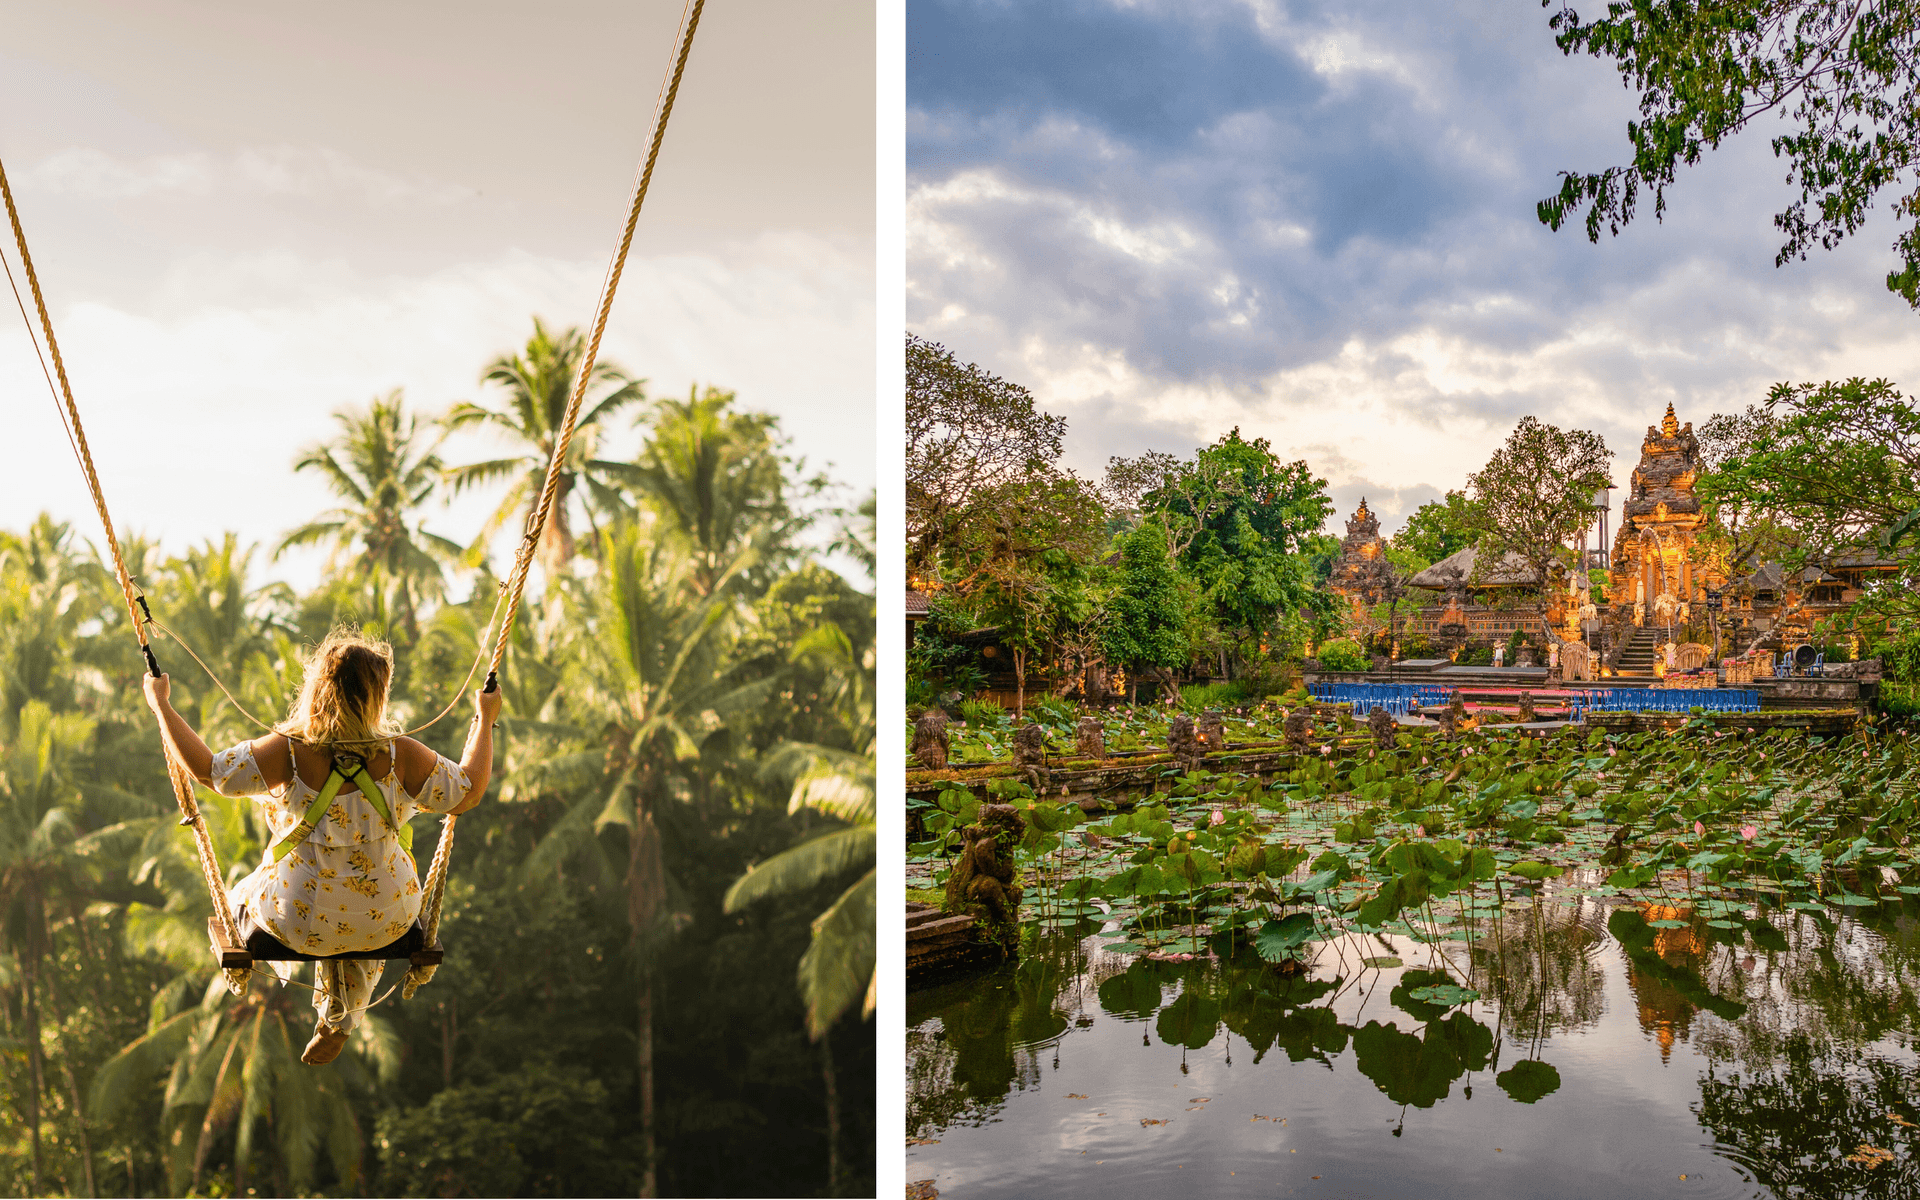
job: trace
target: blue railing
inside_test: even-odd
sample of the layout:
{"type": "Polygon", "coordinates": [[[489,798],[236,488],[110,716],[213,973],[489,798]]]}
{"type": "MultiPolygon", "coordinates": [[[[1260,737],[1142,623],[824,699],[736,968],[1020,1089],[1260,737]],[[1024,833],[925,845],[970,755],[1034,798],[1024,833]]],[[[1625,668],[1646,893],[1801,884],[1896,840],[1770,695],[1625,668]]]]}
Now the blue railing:
{"type": "Polygon", "coordinates": [[[1747,713],[1760,711],[1760,695],[1757,690],[1741,689],[1617,688],[1589,690],[1583,700],[1574,700],[1572,713],[1576,718],[1586,710],[1670,713],[1684,714],[1697,706],[1708,713],[1747,713]]]}
{"type": "Polygon", "coordinates": [[[1356,683],[1316,683],[1309,686],[1309,692],[1316,701],[1333,704],[1350,703],[1356,716],[1365,715],[1378,706],[1395,715],[1411,715],[1418,707],[1445,704],[1452,689],[1435,685],[1356,683]]]}

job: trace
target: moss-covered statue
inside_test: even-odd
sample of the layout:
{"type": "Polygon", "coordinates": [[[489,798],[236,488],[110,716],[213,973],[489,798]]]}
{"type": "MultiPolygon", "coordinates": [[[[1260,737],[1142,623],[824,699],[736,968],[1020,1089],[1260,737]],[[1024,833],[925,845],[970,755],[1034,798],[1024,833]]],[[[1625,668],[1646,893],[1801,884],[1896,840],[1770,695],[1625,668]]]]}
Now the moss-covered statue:
{"type": "Polygon", "coordinates": [[[915,723],[910,755],[922,768],[935,770],[943,769],[948,765],[950,752],[950,738],[947,730],[948,716],[941,708],[935,707],[924,711],[915,723]]]}
{"type": "Polygon", "coordinates": [[[947,880],[943,909],[951,913],[971,912],[979,917],[983,936],[1007,946],[1017,944],[1018,934],[1017,912],[1023,890],[1015,883],[1014,850],[1026,831],[1018,810],[1009,805],[982,805],[977,822],[962,831],[962,847],[947,880]]]}
{"type": "Polygon", "coordinates": [[[1076,751],[1082,756],[1103,762],[1108,757],[1104,739],[1104,726],[1098,718],[1091,716],[1080,718],[1076,728],[1076,751]]]}
{"type": "Polygon", "coordinates": [[[1368,728],[1379,750],[1393,750],[1396,745],[1397,724],[1392,715],[1383,707],[1375,707],[1370,713],[1368,719],[1368,728]]]}

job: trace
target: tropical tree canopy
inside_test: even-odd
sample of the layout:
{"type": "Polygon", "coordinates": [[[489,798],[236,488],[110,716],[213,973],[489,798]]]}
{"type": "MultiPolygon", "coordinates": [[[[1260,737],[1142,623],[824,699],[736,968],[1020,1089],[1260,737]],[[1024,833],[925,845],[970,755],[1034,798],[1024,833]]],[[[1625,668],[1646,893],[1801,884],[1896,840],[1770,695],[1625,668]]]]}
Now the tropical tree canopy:
{"type": "MultiPolygon", "coordinates": [[[[205,930],[211,904],[139,690],[143,665],[113,576],[71,530],[48,519],[0,535],[0,1031],[13,1052],[0,1076],[0,1187],[25,1195],[215,1194],[672,1195],[872,1194],[874,1026],[862,1016],[873,975],[873,591],[825,567],[808,525],[831,515],[783,455],[777,422],[712,390],[678,410],[654,409],[646,447],[618,462],[575,464],[594,495],[591,568],[554,560],[529,593],[500,677],[506,695],[491,796],[462,819],[441,926],[446,964],[412,999],[378,1002],[335,1063],[315,1069],[298,1062],[314,1020],[308,989],[262,976],[236,998],[215,972],[205,930]],[[784,884],[766,903],[726,903],[742,878],[784,884]],[[680,421],[719,452],[673,460],[680,421]],[[708,504],[706,524],[677,505],[708,504]]],[[[162,620],[259,716],[284,713],[301,681],[302,651],[344,620],[394,641],[396,708],[417,721],[459,694],[498,597],[496,577],[424,525],[447,488],[436,423],[392,394],[337,415],[334,438],[302,452],[298,468],[324,476],[340,502],[278,544],[329,548],[325,577],[304,591],[265,577],[261,549],[213,528],[176,556],[132,538],[121,548],[162,620]]],[[[172,639],[153,639],[177,708],[218,748],[258,733],[172,639]]],[[[561,363],[575,350],[537,324],[532,344],[487,369],[515,375],[499,418],[538,435],[561,363]]],[[[260,859],[270,833],[250,800],[198,792],[217,855],[235,880],[260,859]]],[[[530,439],[512,471],[470,473],[466,488],[525,485],[542,450],[530,439]]],[[[639,398],[636,383],[602,372],[593,397],[602,416],[639,398]]],[[[458,715],[418,734],[434,750],[457,757],[466,722],[458,715]]],[[[423,866],[434,853],[438,826],[422,819],[414,850],[423,866]]]]}

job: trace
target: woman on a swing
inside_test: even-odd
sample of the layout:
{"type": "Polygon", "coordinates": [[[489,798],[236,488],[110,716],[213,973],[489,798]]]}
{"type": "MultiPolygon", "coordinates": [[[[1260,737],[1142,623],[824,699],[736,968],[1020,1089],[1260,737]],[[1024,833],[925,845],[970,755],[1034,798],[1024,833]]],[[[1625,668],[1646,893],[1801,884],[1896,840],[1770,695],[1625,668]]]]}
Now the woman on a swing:
{"type": "MultiPolygon", "coordinates": [[[[331,633],[308,659],[302,688],[289,716],[268,735],[215,754],[169,703],[169,676],[145,677],[145,692],[176,758],[202,783],[227,796],[253,797],[274,839],[258,868],[230,891],[237,921],[250,921],[295,951],[316,956],[376,951],[407,933],[423,902],[417,867],[399,832],[417,811],[461,814],[478,805],[488,785],[492,759],[492,728],[502,700],[499,691],[476,693],[476,714],[459,764],[393,729],[387,712],[393,661],[390,647],[343,629],[331,633]],[[330,787],[335,795],[310,825],[309,811],[330,787]]],[[[315,962],[317,1027],[301,1059],[314,1066],[334,1060],[368,1003],[386,963],[375,958],[315,962]]]]}

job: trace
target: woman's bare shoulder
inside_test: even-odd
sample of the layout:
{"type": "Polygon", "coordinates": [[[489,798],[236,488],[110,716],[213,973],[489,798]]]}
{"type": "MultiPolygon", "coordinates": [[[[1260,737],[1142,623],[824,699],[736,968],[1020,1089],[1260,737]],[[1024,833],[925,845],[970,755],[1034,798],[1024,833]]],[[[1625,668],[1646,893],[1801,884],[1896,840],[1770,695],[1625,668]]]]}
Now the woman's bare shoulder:
{"type": "Polygon", "coordinates": [[[292,776],[292,766],[288,753],[289,739],[279,732],[271,732],[261,737],[254,739],[251,744],[256,764],[264,780],[272,787],[277,787],[290,783],[292,776]]]}
{"type": "Polygon", "coordinates": [[[436,752],[416,739],[401,735],[393,740],[395,764],[409,793],[415,794],[431,773],[439,757],[436,752]]]}

